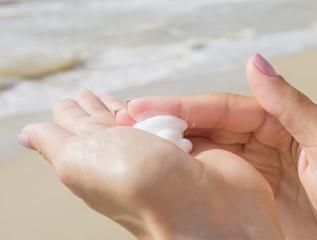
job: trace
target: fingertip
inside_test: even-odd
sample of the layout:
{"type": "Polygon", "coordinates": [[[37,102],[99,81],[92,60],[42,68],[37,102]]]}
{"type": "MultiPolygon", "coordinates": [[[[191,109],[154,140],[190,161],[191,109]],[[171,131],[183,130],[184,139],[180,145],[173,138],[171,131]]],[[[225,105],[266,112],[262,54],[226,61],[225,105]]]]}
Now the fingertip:
{"type": "Polygon", "coordinates": [[[250,71],[250,69],[251,71],[253,67],[254,67],[252,62],[252,58],[249,58],[248,62],[247,60],[246,69],[246,75],[247,73],[247,76],[250,71]]]}
{"type": "Polygon", "coordinates": [[[107,93],[105,93],[98,96],[98,97],[103,104],[107,109],[107,110],[111,112],[113,116],[120,110],[124,108],[124,103],[117,98],[107,93]]]}
{"type": "Polygon", "coordinates": [[[136,120],[131,117],[126,109],[121,109],[123,110],[119,110],[116,114],[116,122],[118,125],[125,126],[133,126],[136,122],[136,120]]]}
{"type": "Polygon", "coordinates": [[[252,63],[260,72],[269,77],[275,77],[277,74],[275,70],[271,64],[260,54],[259,53],[255,53],[250,59],[252,63]]]}
{"type": "Polygon", "coordinates": [[[147,118],[152,117],[158,115],[174,115],[179,117],[181,109],[180,108],[180,104],[181,106],[179,99],[174,97],[158,96],[148,96],[150,97],[146,97],[134,99],[128,101],[127,108],[129,115],[134,119],[138,121],[141,121],[147,118]]]}
{"type": "Polygon", "coordinates": [[[18,142],[23,146],[27,148],[33,149],[37,151],[47,160],[51,163],[54,159],[55,154],[60,151],[62,145],[64,140],[69,137],[75,135],[55,123],[47,122],[45,123],[37,123],[28,125],[22,129],[22,134],[18,136],[18,142]]]}
{"type": "Polygon", "coordinates": [[[78,106],[76,102],[75,104],[75,101],[69,98],[62,98],[53,105],[52,110],[53,118],[56,119],[58,118],[63,110],[68,109],[71,107],[75,106],[74,105],[78,106]]]}
{"type": "Polygon", "coordinates": [[[135,98],[127,99],[125,102],[127,113],[134,119],[141,113],[142,113],[149,110],[150,109],[150,105],[149,102],[150,98],[148,97],[144,97],[146,98],[135,98]]]}
{"type": "Polygon", "coordinates": [[[261,55],[259,53],[255,53],[248,61],[246,65],[246,73],[249,83],[251,83],[255,84],[257,82],[264,81],[269,79],[273,79],[277,77],[279,77],[272,65],[261,55]]]}
{"type": "Polygon", "coordinates": [[[30,144],[27,134],[23,133],[22,133],[18,135],[17,138],[18,143],[22,146],[26,148],[31,150],[35,150],[30,144]]]}
{"type": "Polygon", "coordinates": [[[277,76],[272,77],[267,75],[263,73],[255,63],[254,60],[255,56],[252,56],[247,63],[246,68],[246,74],[249,85],[254,95],[262,106],[263,107],[268,111],[271,113],[270,111],[271,107],[271,103],[276,102],[276,98],[278,98],[278,94],[276,93],[276,89],[280,84],[276,79],[277,76]]]}
{"type": "Polygon", "coordinates": [[[253,57],[251,57],[248,61],[246,65],[246,73],[247,79],[249,83],[251,88],[253,88],[254,85],[258,85],[258,83],[262,83],[261,82],[263,79],[264,81],[267,76],[262,73],[254,63],[253,61],[253,57]]]}
{"type": "Polygon", "coordinates": [[[21,145],[24,147],[29,149],[38,151],[37,143],[39,140],[39,129],[45,124],[50,124],[48,123],[33,123],[28,125],[27,125],[22,129],[21,134],[18,135],[17,139],[20,145],[21,145]]]}
{"type": "Polygon", "coordinates": [[[79,90],[74,94],[74,97],[72,98],[76,99],[74,100],[82,98],[88,95],[89,96],[93,95],[93,93],[88,89],[84,88],[79,90]]]}
{"type": "Polygon", "coordinates": [[[86,108],[90,109],[91,105],[93,106],[96,104],[89,104],[92,102],[96,103],[95,102],[95,100],[96,96],[88,89],[84,88],[77,91],[73,96],[73,101],[85,111],[88,113],[86,108]],[[87,106],[88,104],[88,108],[87,106]]]}

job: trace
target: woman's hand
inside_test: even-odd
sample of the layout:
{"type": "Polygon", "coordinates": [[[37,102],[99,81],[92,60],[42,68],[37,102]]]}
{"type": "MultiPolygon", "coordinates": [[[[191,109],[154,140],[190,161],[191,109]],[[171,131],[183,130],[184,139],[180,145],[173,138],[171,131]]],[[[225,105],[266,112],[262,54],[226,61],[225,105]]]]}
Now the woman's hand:
{"type": "Polygon", "coordinates": [[[158,137],[133,128],[116,126],[112,112],[123,107],[119,101],[106,94],[98,98],[88,91],[79,91],[74,100],[66,99],[56,104],[53,111],[55,123],[45,123],[33,124],[25,127],[20,139],[24,145],[35,149],[51,163],[61,181],[75,194],[82,199],[93,209],[111,218],[129,230],[140,239],[283,239],[276,212],[272,190],[263,177],[244,159],[223,149],[221,145],[217,145],[202,137],[192,137],[195,148],[192,156],[185,153],[175,145],[158,137]]]}
{"type": "MultiPolygon", "coordinates": [[[[270,185],[274,195],[283,229],[288,239],[316,239],[317,235],[316,213],[317,197],[317,108],[308,98],[292,87],[281,77],[276,75],[274,69],[257,53],[247,64],[247,77],[256,98],[227,94],[211,94],[188,97],[150,97],[131,100],[128,104],[128,115],[135,118],[149,111],[158,113],[175,115],[186,120],[192,128],[186,134],[188,138],[199,137],[204,138],[204,143],[195,142],[195,148],[204,148],[201,154],[205,155],[215,144],[244,158],[261,173],[270,185]]],[[[126,122],[124,117],[127,113],[117,114],[117,122],[122,125],[126,122]]]]}

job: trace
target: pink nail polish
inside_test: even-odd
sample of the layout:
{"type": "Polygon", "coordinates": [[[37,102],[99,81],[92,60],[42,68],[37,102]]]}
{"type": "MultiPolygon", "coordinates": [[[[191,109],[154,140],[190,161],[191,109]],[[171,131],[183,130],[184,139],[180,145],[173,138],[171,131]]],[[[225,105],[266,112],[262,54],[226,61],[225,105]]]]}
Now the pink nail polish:
{"type": "Polygon", "coordinates": [[[18,135],[17,140],[18,141],[20,145],[24,146],[24,147],[29,149],[34,150],[29,143],[28,136],[26,134],[22,133],[18,135]]]}
{"type": "Polygon", "coordinates": [[[125,105],[127,109],[127,107],[129,102],[133,100],[134,99],[136,98],[129,98],[125,100],[125,105]]]}
{"type": "Polygon", "coordinates": [[[118,112],[124,109],[115,109],[114,112],[114,117],[116,118],[118,112]]]}
{"type": "Polygon", "coordinates": [[[259,70],[264,74],[272,77],[277,75],[276,71],[274,69],[270,63],[262,56],[258,53],[255,53],[251,59],[253,63],[258,69],[259,70]]]}

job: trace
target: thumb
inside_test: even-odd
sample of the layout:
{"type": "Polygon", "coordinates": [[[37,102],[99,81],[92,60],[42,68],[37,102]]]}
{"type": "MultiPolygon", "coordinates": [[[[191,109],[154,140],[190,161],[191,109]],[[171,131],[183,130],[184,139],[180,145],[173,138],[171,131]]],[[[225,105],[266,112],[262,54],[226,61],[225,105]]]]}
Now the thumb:
{"type": "Polygon", "coordinates": [[[261,55],[256,53],[247,63],[246,72],[250,87],[259,103],[267,112],[276,117],[281,123],[296,140],[301,145],[302,149],[298,161],[298,171],[299,177],[304,186],[307,193],[315,209],[317,209],[317,190],[316,192],[317,165],[317,107],[310,99],[286,82],[281,76],[277,75],[273,68],[261,55]]]}
{"type": "Polygon", "coordinates": [[[251,89],[259,103],[267,112],[276,117],[295,139],[300,143],[303,148],[313,148],[317,146],[317,107],[310,99],[286,82],[281,76],[277,75],[273,68],[260,54],[256,53],[249,61],[246,68],[246,73],[251,89]]]}

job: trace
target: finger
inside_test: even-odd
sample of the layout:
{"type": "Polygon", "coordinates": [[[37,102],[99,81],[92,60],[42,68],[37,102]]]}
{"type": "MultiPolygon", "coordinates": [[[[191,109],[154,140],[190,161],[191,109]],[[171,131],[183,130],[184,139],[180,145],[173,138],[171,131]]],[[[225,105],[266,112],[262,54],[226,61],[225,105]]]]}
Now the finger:
{"type": "Polygon", "coordinates": [[[74,134],[70,132],[56,124],[52,123],[39,123],[35,124],[32,124],[25,127],[21,132],[26,135],[25,140],[29,146],[37,151],[50,163],[54,165],[55,162],[58,161],[58,157],[57,153],[60,152],[61,147],[64,145],[65,140],[73,136],[74,134]]]}
{"type": "Polygon", "coordinates": [[[82,89],[77,92],[74,96],[74,100],[78,103],[79,106],[89,114],[94,117],[99,117],[108,118],[114,120],[114,118],[112,114],[108,111],[107,107],[103,104],[101,100],[90,91],[86,89],[82,89]]]}
{"type": "Polygon", "coordinates": [[[85,111],[74,101],[70,99],[63,99],[59,101],[53,106],[52,113],[53,111],[54,122],[63,127],[71,131],[73,131],[72,130],[75,120],[91,116],[85,111]]]}
{"type": "Polygon", "coordinates": [[[200,160],[201,159],[208,159],[208,156],[210,156],[210,151],[217,149],[220,149],[228,151],[233,153],[237,155],[241,155],[243,154],[244,146],[243,144],[221,144],[212,142],[209,140],[199,137],[191,137],[188,139],[192,142],[193,146],[193,149],[191,153],[194,157],[200,160]]]}
{"type": "Polygon", "coordinates": [[[115,124],[114,120],[108,118],[102,117],[92,117],[85,111],[74,101],[70,99],[63,99],[58,102],[54,105],[53,110],[54,122],[64,128],[71,132],[79,134],[85,132],[92,132],[98,130],[104,129],[105,127],[114,126],[115,124]]]}
{"type": "Polygon", "coordinates": [[[272,66],[259,54],[255,54],[248,62],[246,70],[248,80],[251,88],[255,96],[262,107],[271,114],[278,118],[281,123],[302,146],[307,148],[316,146],[317,140],[317,107],[310,99],[286,82],[281,76],[278,76],[272,66]]]}
{"type": "Polygon", "coordinates": [[[123,104],[119,99],[118,99],[109,94],[105,93],[100,95],[99,98],[101,101],[113,115],[113,116],[115,115],[115,111],[120,110],[125,108],[124,102],[123,104]]]}
{"type": "Polygon", "coordinates": [[[204,137],[204,138],[212,140],[212,142],[219,144],[244,144],[249,142],[251,137],[253,136],[253,134],[248,132],[246,133],[239,133],[221,129],[212,129],[192,128],[194,129],[189,129],[185,134],[186,137],[204,137]]]}
{"type": "Polygon", "coordinates": [[[124,110],[121,110],[115,113],[116,121],[117,124],[123,126],[133,126],[136,122],[136,120],[135,120],[129,115],[127,110],[126,109],[122,109],[124,110]]]}
{"type": "Polygon", "coordinates": [[[209,94],[186,97],[148,97],[130,100],[127,106],[128,111],[131,117],[137,120],[145,116],[148,117],[152,115],[164,114],[173,115],[183,119],[187,121],[190,127],[201,128],[209,128],[224,129],[239,132],[249,132],[259,128],[265,120],[266,113],[253,97],[248,97],[225,93],[219,94],[209,94]]]}
{"type": "Polygon", "coordinates": [[[277,118],[280,122],[297,141],[303,148],[298,158],[298,175],[314,207],[317,208],[316,174],[317,166],[316,157],[317,153],[316,149],[317,137],[317,107],[310,99],[286,82],[281,76],[278,76],[272,66],[259,54],[255,54],[249,61],[246,68],[247,77],[251,88],[255,96],[263,108],[277,118]]]}

